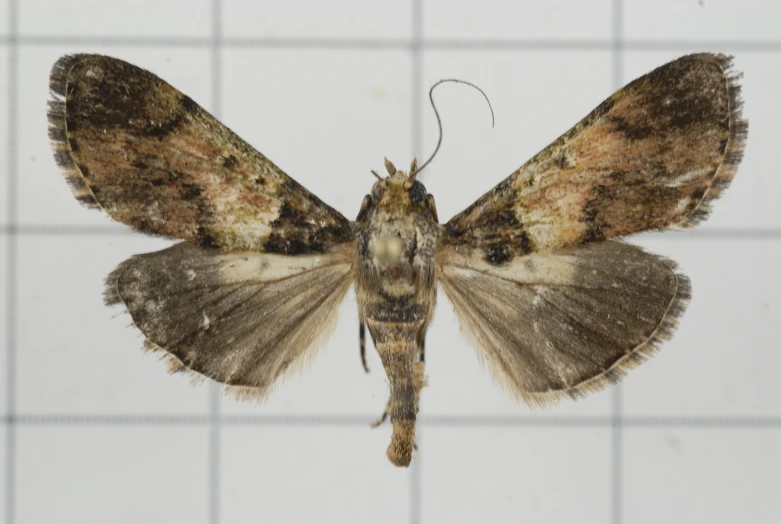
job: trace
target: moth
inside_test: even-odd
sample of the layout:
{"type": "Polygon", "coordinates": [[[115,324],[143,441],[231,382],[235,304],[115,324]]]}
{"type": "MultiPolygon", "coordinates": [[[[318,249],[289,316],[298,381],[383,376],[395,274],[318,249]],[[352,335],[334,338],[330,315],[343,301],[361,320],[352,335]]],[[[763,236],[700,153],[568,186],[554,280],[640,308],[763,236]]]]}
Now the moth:
{"type": "Polygon", "coordinates": [[[737,172],[747,138],[747,123],[741,116],[740,87],[728,56],[704,53],[683,56],[629,83],[461,213],[440,225],[434,200],[419,179],[415,160],[406,173],[385,160],[387,176],[378,176],[353,222],[324,203],[189,98],[153,74],[116,58],[84,54],[62,57],[51,70],[48,118],[55,158],[79,201],[142,233],[182,240],[171,248],[126,259],[106,279],[105,302],[123,305],[151,349],[165,354],[174,372],[184,370],[221,382],[240,398],[263,398],[277,380],[311,355],[333,327],[338,307],[351,285],[356,288],[362,357],[367,326],[389,380],[392,435],[386,456],[397,466],[409,466],[415,445],[415,426],[424,374],[426,332],[434,312],[437,286],[442,286],[461,324],[494,375],[509,393],[530,405],[546,405],[563,397],[576,399],[618,381],[669,338],[690,297],[690,283],[673,262],[619,240],[637,232],[691,227],[702,221],[737,172]]]}

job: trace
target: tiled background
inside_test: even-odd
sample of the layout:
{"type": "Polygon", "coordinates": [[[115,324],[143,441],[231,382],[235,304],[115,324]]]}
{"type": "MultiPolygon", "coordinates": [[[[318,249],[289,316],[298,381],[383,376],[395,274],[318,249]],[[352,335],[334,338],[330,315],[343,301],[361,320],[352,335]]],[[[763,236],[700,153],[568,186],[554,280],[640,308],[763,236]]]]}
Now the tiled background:
{"type": "Polygon", "coordinates": [[[781,523],[781,343],[781,178],[778,167],[781,111],[781,4],[764,0],[551,0],[547,1],[363,0],[142,0],[0,0],[0,232],[0,373],[4,431],[0,433],[0,517],[5,523],[108,523],[380,522],[688,523],[781,523]],[[481,96],[459,86],[445,86],[436,93],[445,126],[444,147],[423,178],[445,221],[507,175],[622,84],[678,55],[701,49],[732,53],[745,76],[746,111],[752,131],[742,170],[706,225],[694,231],[637,237],[646,248],[676,259],[693,281],[694,298],[674,340],[617,388],[540,413],[518,406],[501,394],[462,338],[444,295],[427,345],[431,388],[424,391],[420,421],[420,450],[410,470],[395,470],[384,457],[390,429],[369,430],[367,424],[383,409],[387,387],[378,357],[370,353],[371,375],[364,375],[359,364],[354,297],[347,296],[336,332],[307,371],[288,381],[262,406],[236,404],[208,385],[191,388],[186,379],[168,376],[154,356],[144,355],[127,317],[101,305],[102,277],[129,255],[159,249],[168,243],[141,237],[76,204],[51,159],[44,116],[49,68],[63,52],[95,51],[120,57],[153,71],[197,100],[307,187],[349,217],[354,217],[385,154],[401,166],[431,150],[438,135],[425,93],[441,77],[457,77],[477,83],[489,93],[498,119],[493,130],[481,96]]]}

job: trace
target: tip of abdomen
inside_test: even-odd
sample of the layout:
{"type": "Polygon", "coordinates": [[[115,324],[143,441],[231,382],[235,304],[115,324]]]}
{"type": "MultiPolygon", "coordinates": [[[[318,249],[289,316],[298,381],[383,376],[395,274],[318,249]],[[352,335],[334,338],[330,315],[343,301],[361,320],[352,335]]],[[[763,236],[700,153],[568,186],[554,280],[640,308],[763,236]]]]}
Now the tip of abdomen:
{"type": "Polygon", "coordinates": [[[392,422],[393,426],[393,431],[390,445],[387,450],[387,455],[390,461],[395,465],[401,467],[406,467],[410,464],[414,447],[415,423],[415,419],[400,419],[392,422]]]}

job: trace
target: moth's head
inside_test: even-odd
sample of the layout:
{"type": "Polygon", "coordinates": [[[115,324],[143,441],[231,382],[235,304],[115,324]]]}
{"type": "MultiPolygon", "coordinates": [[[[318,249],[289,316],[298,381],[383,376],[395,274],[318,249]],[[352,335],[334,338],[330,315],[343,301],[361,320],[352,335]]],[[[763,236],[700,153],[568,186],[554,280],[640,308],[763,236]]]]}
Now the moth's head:
{"type": "Polygon", "coordinates": [[[399,170],[385,157],[385,166],[388,173],[388,177],[382,177],[373,171],[378,180],[373,186],[370,195],[366,198],[371,200],[372,206],[381,206],[411,208],[417,210],[432,208],[435,214],[434,197],[428,194],[424,185],[416,179],[417,171],[417,162],[414,158],[408,172],[399,170]]]}

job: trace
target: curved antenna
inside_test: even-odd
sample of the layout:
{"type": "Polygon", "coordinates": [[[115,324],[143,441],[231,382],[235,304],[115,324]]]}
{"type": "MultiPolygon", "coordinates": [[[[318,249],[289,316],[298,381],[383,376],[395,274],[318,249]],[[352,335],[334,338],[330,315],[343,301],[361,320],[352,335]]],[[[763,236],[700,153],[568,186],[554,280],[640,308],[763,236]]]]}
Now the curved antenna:
{"type": "Polygon", "coordinates": [[[474,88],[482,94],[488,104],[491,113],[492,121],[492,129],[495,123],[495,118],[492,106],[485,92],[479,87],[469,82],[457,79],[449,78],[447,79],[443,79],[435,83],[429,90],[429,99],[437,120],[439,131],[439,136],[437,144],[432,154],[410,177],[414,179],[419,172],[421,171],[431,162],[438,152],[442,143],[443,137],[443,129],[441,119],[433,98],[433,92],[436,87],[443,83],[450,82],[464,84],[474,88]]]}

